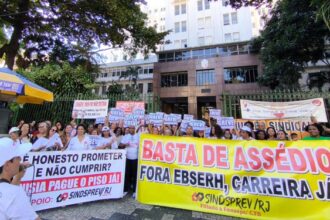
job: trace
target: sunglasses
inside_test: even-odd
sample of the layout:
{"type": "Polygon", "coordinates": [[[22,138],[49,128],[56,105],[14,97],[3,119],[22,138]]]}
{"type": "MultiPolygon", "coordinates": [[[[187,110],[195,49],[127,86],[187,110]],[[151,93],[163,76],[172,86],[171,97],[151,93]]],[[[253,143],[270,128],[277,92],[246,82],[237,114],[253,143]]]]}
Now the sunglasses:
{"type": "Polygon", "coordinates": [[[57,130],[53,129],[50,130],[53,132],[57,132],[57,130]]]}

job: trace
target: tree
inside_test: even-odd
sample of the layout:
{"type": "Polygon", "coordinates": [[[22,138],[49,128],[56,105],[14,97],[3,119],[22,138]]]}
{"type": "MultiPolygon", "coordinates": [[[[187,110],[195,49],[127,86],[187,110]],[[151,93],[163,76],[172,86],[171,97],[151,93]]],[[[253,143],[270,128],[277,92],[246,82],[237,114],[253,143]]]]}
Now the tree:
{"type": "Polygon", "coordinates": [[[310,0],[282,0],[277,4],[273,10],[271,19],[267,22],[265,30],[261,34],[253,43],[254,48],[260,49],[260,57],[265,67],[263,75],[259,78],[259,82],[263,85],[268,86],[273,89],[276,88],[295,88],[299,87],[298,81],[301,76],[301,73],[307,65],[308,62],[316,62],[320,60],[326,60],[325,53],[325,44],[326,40],[330,39],[330,32],[327,28],[324,22],[316,19],[317,13],[317,8],[310,5],[310,0]]]}
{"type": "Polygon", "coordinates": [[[51,91],[55,94],[61,96],[75,96],[78,94],[83,94],[90,93],[92,88],[94,88],[93,80],[90,74],[86,73],[86,70],[84,66],[79,65],[75,67],[68,63],[69,62],[65,62],[61,64],[47,64],[41,67],[33,67],[29,70],[21,71],[26,77],[32,80],[39,85],[51,91]]]}
{"type": "Polygon", "coordinates": [[[108,96],[115,95],[119,95],[123,93],[122,86],[116,82],[112,81],[111,85],[108,87],[107,94],[108,96]]]}
{"type": "Polygon", "coordinates": [[[21,45],[24,50],[24,58],[29,59],[33,56],[47,56],[48,52],[55,47],[55,42],[61,42],[69,47],[74,46],[78,46],[82,48],[88,48],[92,45],[97,45],[102,44],[115,47],[123,46],[135,53],[139,50],[146,52],[156,49],[156,45],[163,39],[167,32],[159,33],[152,27],[146,27],[145,22],[148,16],[140,11],[139,5],[141,1],[137,0],[96,0],[92,1],[74,0],[42,0],[38,1],[26,0],[16,0],[10,1],[0,0],[0,25],[6,25],[11,31],[11,35],[9,41],[0,47],[0,58],[4,56],[8,67],[12,69],[21,45]]]}
{"type": "Polygon", "coordinates": [[[132,94],[139,94],[138,88],[138,84],[137,83],[139,79],[139,70],[142,68],[139,66],[133,66],[135,67],[129,66],[126,71],[122,72],[119,78],[120,79],[125,78],[123,79],[128,79],[129,83],[129,86],[126,87],[125,90],[127,93],[132,94]]]}

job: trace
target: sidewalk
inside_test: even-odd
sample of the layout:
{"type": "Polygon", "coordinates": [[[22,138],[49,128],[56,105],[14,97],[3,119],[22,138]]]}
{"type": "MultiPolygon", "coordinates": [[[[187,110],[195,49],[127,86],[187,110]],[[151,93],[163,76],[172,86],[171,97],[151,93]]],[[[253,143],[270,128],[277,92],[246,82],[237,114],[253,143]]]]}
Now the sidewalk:
{"type": "Polygon", "coordinates": [[[130,194],[123,198],[124,199],[99,201],[73,205],[64,207],[41,211],[38,213],[43,220],[155,220],[224,220],[239,220],[239,218],[230,217],[184,210],[164,207],[145,205],[141,204],[132,198],[130,194]]]}

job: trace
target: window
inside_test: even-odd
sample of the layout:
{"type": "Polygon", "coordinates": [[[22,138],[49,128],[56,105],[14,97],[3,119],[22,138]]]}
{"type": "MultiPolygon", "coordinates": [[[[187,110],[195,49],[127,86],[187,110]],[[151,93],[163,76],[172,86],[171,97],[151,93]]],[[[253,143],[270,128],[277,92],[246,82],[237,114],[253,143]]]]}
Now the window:
{"type": "Polygon", "coordinates": [[[188,46],[187,43],[187,39],[183,39],[182,41],[181,39],[181,46],[182,48],[186,48],[188,46]]]}
{"type": "Polygon", "coordinates": [[[222,0],[222,6],[226,7],[229,3],[229,0],[222,0]]]}
{"type": "Polygon", "coordinates": [[[180,31],[180,22],[175,22],[175,33],[179,33],[180,31]]]}
{"type": "Polygon", "coordinates": [[[199,18],[197,22],[198,29],[202,30],[203,28],[204,30],[204,18],[199,18]]]}
{"type": "Polygon", "coordinates": [[[197,3],[197,7],[198,11],[202,11],[203,9],[203,4],[202,0],[198,0],[197,3]]]}
{"type": "Polygon", "coordinates": [[[229,15],[230,14],[223,14],[223,19],[224,25],[229,25],[230,24],[229,15]]]}
{"type": "Polygon", "coordinates": [[[186,4],[182,4],[181,7],[181,14],[186,14],[186,4]]]}
{"type": "Polygon", "coordinates": [[[144,84],[140,83],[138,85],[138,90],[141,95],[143,92],[143,85],[144,84]]]}
{"type": "Polygon", "coordinates": [[[201,46],[205,45],[205,38],[203,37],[198,37],[198,45],[201,46]]]}
{"type": "Polygon", "coordinates": [[[231,45],[233,46],[228,46],[227,49],[228,49],[228,53],[231,55],[238,55],[238,52],[237,45],[231,45]]]}
{"type": "Polygon", "coordinates": [[[181,30],[182,32],[186,32],[186,21],[182,21],[181,24],[181,30]]]}
{"type": "Polygon", "coordinates": [[[147,86],[147,93],[152,93],[153,91],[153,84],[152,83],[148,83],[147,86]]]}
{"type": "Polygon", "coordinates": [[[197,70],[196,73],[196,85],[200,86],[205,85],[217,84],[216,83],[215,77],[215,73],[214,69],[209,69],[211,70],[197,70]]]}
{"type": "Polygon", "coordinates": [[[175,5],[175,15],[179,15],[180,13],[180,5],[175,5]]]}
{"type": "Polygon", "coordinates": [[[240,33],[238,32],[234,32],[233,35],[233,41],[239,41],[240,39],[240,33]]]}
{"type": "Polygon", "coordinates": [[[180,40],[175,40],[174,42],[174,46],[175,48],[179,48],[180,46],[180,40]]]}
{"type": "Polygon", "coordinates": [[[102,94],[106,94],[107,92],[107,86],[103,85],[102,88],[102,94]]]}
{"type": "Polygon", "coordinates": [[[246,67],[241,67],[225,68],[224,71],[224,76],[225,84],[229,84],[246,83],[253,83],[257,81],[258,73],[257,66],[250,66],[246,67]]]}
{"type": "Polygon", "coordinates": [[[211,28],[211,17],[205,17],[205,27],[206,29],[211,28]]]}
{"type": "Polygon", "coordinates": [[[231,42],[232,40],[231,33],[226,33],[225,36],[225,42],[231,42]]]}
{"type": "Polygon", "coordinates": [[[237,24],[238,23],[237,12],[232,12],[234,13],[231,13],[232,24],[237,24]]]}
{"type": "Polygon", "coordinates": [[[205,10],[210,9],[210,1],[208,0],[204,0],[204,4],[205,10]]]}
{"type": "Polygon", "coordinates": [[[206,36],[205,39],[205,44],[208,45],[212,45],[213,41],[213,40],[212,36],[206,36]]]}
{"type": "Polygon", "coordinates": [[[188,85],[188,81],[187,72],[176,72],[174,73],[162,73],[161,76],[161,87],[177,87],[186,86],[188,85]]]}

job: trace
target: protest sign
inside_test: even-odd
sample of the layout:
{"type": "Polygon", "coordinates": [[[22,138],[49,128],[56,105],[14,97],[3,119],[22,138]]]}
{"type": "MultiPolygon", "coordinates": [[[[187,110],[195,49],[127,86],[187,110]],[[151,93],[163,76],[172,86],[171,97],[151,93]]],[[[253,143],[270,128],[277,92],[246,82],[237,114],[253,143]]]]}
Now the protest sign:
{"type": "Polygon", "coordinates": [[[209,116],[213,118],[221,117],[221,110],[219,109],[209,109],[209,116]]]}
{"type": "Polygon", "coordinates": [[[253,120],[239,119],[235,119],[235,128],[238,130],[243,126],[245,122],[250,121],[254,124],[254,129],[257,130],[266,130],[266,128],[270,127],[274,127],[276,131],[277,130],[284,130],[289,135],[292,133],[296,133],[298,136],[298,138],[302,138],[306,136],[309,136],[309,133],[304,130],[306,126],[311,123],[307,120],[303,121],[295,120],[290,120],[286,119],[280,120],[253,120]]]}
{"type": "Polygon", "coordinates": [[[105,122],[105,117],[99,117],[101,118],[96,118],[95,120],[95,124],[104,124],[105,122]]]}
{"type": "Polygon", "coordinates": [[[330,141],[301,141],[289,142],[265,141],[247,141],[215,140],[184,137],[169,137],[146,134],[142,134],[140,141],[137,201],[146,204],[151,204],[238,217],[254,219],[310,219],[317,220],[329,218],[330,206],[329,207],[330,195],[329,179],[330,171],[330,141]]]}
{"type": "Polygon", "coordinates": [[[92,149],[96,149],[94,148],[99,147],[101,146],[102,138],[101,136],[97,135],[90,135],[88,136],[89,138],[90,143],[89,143],[92,149]]]}
{"type": "Polygon", "coordinates": [[[128,127],[133,126],[135,127],[138,126],[138,121],[139,117],[138,115],[130,114],[126,116],[124,120],[124,127],[128,127]]]}
{"type": "Polygon", "coordinates": [[[222,117],[217,119],[217,124],[223,129],[233,129],[235,126],[235,119],[232,117],[222,117]]]}
{"type": "Polygon", "coordinates": [[[193,120],[194,115],[193,117],[193,115],[185,114],[184,115],[184,120],[189,120],[189,121],[193,120]]]}
{"type": "Polygon", "coordinates": [[[189,125],[192,126],[194,131],[201,131],[203,130],[204,132],[205,128],[205,122],[201,120],[193,120],[189,122],[189,125]]]}
{"type": "Polygon", "coordinates": [[[72,112],[72,116],[73,118],[82,119],[94,119],[107,116],[108,110],[108,100],[75,100],[74,103],[72,112]]]}
{"type": "Polygon", "coordinates": [[[112,123],[118,123],[122,120],[124,120],[125,116],[125,114],[123,110],[122,109],[112,108],[111,107],[109,114],[109,122],[112,123]]]}
{"type": "Polygon", "coordinates": [[[133,113],[136,109],[140,109],[144,110],[145,108],[145,104],[144,102],[134,101],[117,101],[116,104],[116,108],[119,109],[123,110],[124,113],[127,114],[133,113]]]}
{"type": "Polygon", "coordinates": [[[180,123],[182,120],[181,114],[175,114],[171,113],[170,115],[171,115],[177,118],[177,123],[180,123]]]}
{"type": "Polygon", "coordinates": [[[150,113],[148,116],[148,121],[149,123],[154,125],[155,126],[162,126],[163,124],[163,119],[164,113],[158,112],[156,113],[150,113]]]}
{"type": "Polygon", "coordinates": [[[241,113],[243,119],[253,119],[257,120],[276,119],[285,119],[308,120],[312,115],[320,122],[327,122],[327,117],[324,102],[322,98],[317,98],[315,99],[303,100],[299,101],[285,102],[266,102],[246,100],[240,100],[241,113]]]}
{"type": "Polygon", "coordinates": [[[180,129],[182,132],[186,132],[186,130],[189,125],[189,120],[182,120],[180,127],[180,129]]]}
{"type": "Polygon", "coordinates": [[[126,154],[126,150],[99,150],[101,151],[53,152],[46,152],[30,153],[22,159],[34,165],[34,168],[27,169],[26,173],[21,181],[21,185],[31,199],[31,204],[36,211],[79,203],[106,199],[121,198],[123,195],[123,190],[126,154]]]}
{"type": "Polygon", "coordinates": [[[176,115],[168,114],[164,114],[164,124],[167,125],[177,125],[178,123],[178,117],[176,115]]]}

